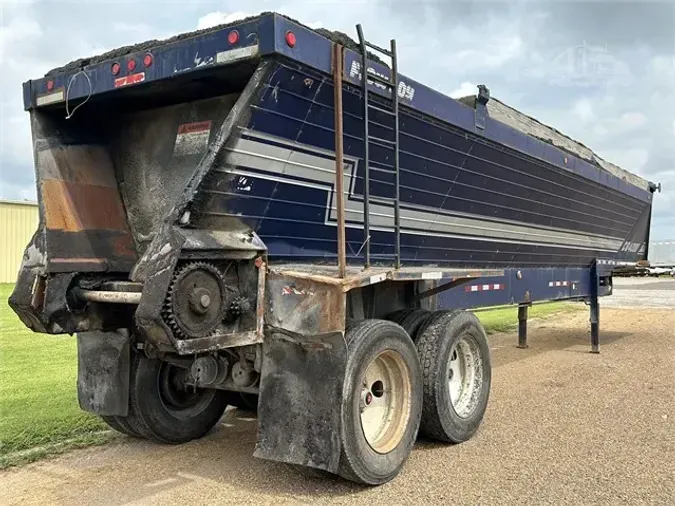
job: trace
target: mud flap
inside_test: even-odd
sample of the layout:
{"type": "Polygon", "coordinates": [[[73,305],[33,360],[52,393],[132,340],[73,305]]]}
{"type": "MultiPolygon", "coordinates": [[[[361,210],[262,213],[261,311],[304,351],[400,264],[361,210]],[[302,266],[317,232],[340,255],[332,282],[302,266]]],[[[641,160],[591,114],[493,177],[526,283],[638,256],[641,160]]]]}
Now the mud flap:
{"type": "Polygon", "coordinates": [[[337,472],[341,449],[339,436],[340,428],[343,381],[346,368],[347,348],[343,334],[339,332],[309,336],[304,336],[275,329],[268,332],[263,345],[263,363],[258,412],[259,429],[255,457],[312,467],[332,472],[337,472]]]}
{"type": "Polygon", "coordinates": [[[130,366],[130,338],[128,332],[123,329],[118,331],[110,332],[96,331],[77,333],[78,359],[78,398],[81,409],[97,415],[111,415],[126,416],[128,411],[128,405],[130,366]]]}

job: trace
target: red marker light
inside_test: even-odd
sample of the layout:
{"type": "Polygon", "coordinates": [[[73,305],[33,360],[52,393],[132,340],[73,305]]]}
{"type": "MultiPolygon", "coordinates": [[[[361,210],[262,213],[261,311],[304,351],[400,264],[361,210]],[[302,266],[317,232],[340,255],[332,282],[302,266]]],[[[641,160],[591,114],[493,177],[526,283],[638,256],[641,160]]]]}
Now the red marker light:
{"type": "Polygon", "coordinates": [[[49,80],[46,85],[48,91],[52,91],[54,87],[54,82],[53,80],[49,80]]]}
{"type": "Polygon", "coordinates": [[[128,61],[127,66],[128,70],[131,72],[136,68],[136,64],[135,60],[132,59],[128,61]]]}
{"type": "Polygon", "coordinates": [[[237,43],[239,39],[239,34],[237,30],[232,30],[228,35],[228,40],[229,44],[233,45],[237,43]]]}
{"type": "Polygon", "coordinates": [[[153,63],[153,58],[152,54],[148,53],[144,56],[143,61],[145,67],[150,67],[153,63]]]}
{"type": "Polygon", "coordinates": [[[291,31],[287,31],[286,34],[285,39],[288,46],[292,48],[295,47],[296,43],[296,38],[295,34],[291,31]]]}
{"type": "Polygon", "coordinates": [[[121,69],[121,68],[119,64],[120,63],[113,63],[111,67],[111,73],[114,75],[118,75],[121,69]]]}

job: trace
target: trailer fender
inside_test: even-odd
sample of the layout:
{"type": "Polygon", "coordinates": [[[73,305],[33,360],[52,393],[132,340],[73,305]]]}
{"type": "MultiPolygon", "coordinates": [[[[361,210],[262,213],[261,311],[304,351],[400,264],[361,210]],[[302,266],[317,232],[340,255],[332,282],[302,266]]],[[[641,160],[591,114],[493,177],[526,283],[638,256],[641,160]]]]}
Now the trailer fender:
{"type": "Polygon", "coordinates": [[[130,365],[130,337],[126,328],[116,331],[108,332],[98,331],[82,332],[77,334],[78,363],[78,398],[81,409],[97,415],[110,416],[126,416],[128,412],[130,365]]]}
{"type": "Polygon", "coordinates": [[[254,457],[317,468],[335,473],[338,469],[340,452],[340,428],[342,395],[347,356],[347,348],[343,332],[333,332],[308,336],[276,328],[268,330],[263,346],[263,363],[258,408],[258,438],[254,457]]]}

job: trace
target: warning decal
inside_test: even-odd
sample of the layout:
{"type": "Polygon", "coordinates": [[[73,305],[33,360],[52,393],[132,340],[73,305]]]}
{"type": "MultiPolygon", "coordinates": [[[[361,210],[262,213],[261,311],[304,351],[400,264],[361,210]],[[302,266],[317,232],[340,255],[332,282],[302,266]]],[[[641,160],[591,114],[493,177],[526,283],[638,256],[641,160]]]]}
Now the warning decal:
{"type": "Polygon", "coordinates": [[[179,125],[174,151],[174,155],[183,156],[203,154],[207,150],[208,145],[212,121],[204,121],[200,122],[190,123],[179,125]]]}

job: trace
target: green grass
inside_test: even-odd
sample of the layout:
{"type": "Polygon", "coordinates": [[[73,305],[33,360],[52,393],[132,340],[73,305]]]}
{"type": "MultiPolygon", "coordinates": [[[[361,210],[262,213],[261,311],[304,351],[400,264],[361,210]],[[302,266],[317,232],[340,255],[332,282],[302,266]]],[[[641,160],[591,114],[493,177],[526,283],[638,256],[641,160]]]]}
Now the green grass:
{"type": "MultiPolygon", "coordinates": [[[[76,381],[77,373],[77,354],[75,337],[64,335],[55,336],[34,333],[25,327],[6,303],[14,285],[0,284],[0,467],[10,465],[14,459],[10,455],[37,447],[44,454],[62,450],[68,447],[98,441],[102,438],[101,431],[108,428],[101,420],[80,410],[77,399],[76,381]]],[[[24,461],[27,455],[18,455],[24,461]]]]}
{"type": "MultiPolygon", "coordinates": [[[[508,332],[517,329],[518,324],[517,315],[517,307],[506,307],[508,308],[491,309],[483,311],[478,311],[475,313],[483,325],[488,334],[502,332],[508,332]]],[[[556,303],[540,304],[531,306],[528,311],[528,318],[543,318],[555,314],[579,311],[582,305],[565,302],[554,302],[556,303]]]]}

